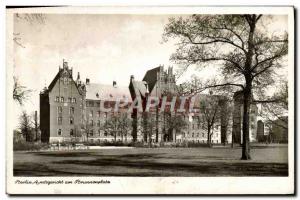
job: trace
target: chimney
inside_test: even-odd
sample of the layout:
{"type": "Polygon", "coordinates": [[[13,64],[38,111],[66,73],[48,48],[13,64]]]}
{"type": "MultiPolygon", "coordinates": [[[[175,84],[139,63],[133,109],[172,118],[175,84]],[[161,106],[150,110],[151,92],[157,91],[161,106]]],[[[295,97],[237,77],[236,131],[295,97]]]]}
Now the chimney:
{"type": "Polygon", "coordinates": [[[68,62],[65,62],[63,59],[63,68],[69,69],[68,68],[68,62]]]}
{"type": "Polygon", "coordinates": [[[113,81],[113,87],[117,87],[117,85],[116,81],[113,81]]]}
{"type": "Polygon", "coordinates": [[[88,78],[86,78],[86,85],[89,85],[90,83],[90,79],[88,78]]]}
{"type": "Polygon", "coordinates": [[[134,81],[134,75],[131,75],[130,78],[130,82],[134,81]]]}

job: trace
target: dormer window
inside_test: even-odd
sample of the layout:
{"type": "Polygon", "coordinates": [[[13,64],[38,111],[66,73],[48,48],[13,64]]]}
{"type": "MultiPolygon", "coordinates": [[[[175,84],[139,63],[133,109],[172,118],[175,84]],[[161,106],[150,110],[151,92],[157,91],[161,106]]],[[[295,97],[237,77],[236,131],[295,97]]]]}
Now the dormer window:
{"type": "Polygon", "coordinates": [[[96,97],[99,98],[99,93],[96,93],[96,97]]]}

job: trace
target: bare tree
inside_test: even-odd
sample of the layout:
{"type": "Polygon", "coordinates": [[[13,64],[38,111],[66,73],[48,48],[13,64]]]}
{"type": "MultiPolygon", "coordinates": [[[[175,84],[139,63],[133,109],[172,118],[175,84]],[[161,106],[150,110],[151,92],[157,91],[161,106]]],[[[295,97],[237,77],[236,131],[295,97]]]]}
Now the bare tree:
{"type": "Polygon", "coordinates": [[[141,113],[142,120],[141,123],[142,123],[140,129],[144,136],[144,141],[148,142],[150,148],[152,145],[152,137],[155,135],[156,131],[156,127],[157,123],[156,119],[156,115],[150,112],[145,112],[141,113]]]}
{"type": "Polygon", "coordinates": [[[166,125],[167,129],[171,131],[173,134],[173,131],[175,131],[174,138],[171,139],[175,142],[176,142],[177,133],[181,131],[182,129],[186,128],[187,124],[188,123],[184,120],[182,115],[175,113],[172,114],[174,115],[167,115],[166,125]]]}
{"type": "MultiPolygon", "coordinates": [[[[29,25],[35,25],[39,24],[40,25],[44,25],[46,21],[46,17],[44,14],[38,13],[26,13],[22,14],[16,13],[14,17],[15,17],[15,20],[19,23],[29,23],[29,25]]],[[[18,32],[14,32],[13,35],[13,40],[15,44],[19,46],[19,47],[26,48],[22,41],[22,33],[18,32]]]]}
{"type": "Polygon", "coordinates": [[[21,133],[27,142],[32,142],[33,140],[33,136],[32,132],[33,128],[31,118],[26,112],[27,111],[23,111],[20,117],[20,121],[19,128],[21,133]]]}
{"type": "Polygon", "coordinates": [[[287,130],[288,128],[288,117],[284,117],[288,115],[288,84],[286,80],[284,80],[278,88],[278,89],[273,96],[266,101],[260,101],[261,103],[261,107],[260,116],[267,120],[268,121],[274,123],[278,126],[282,128],[287,130]]]}
{"type": "Polygon", "coordinates": [[[13,98],[18,104],[22,106],[26,100],[27,100],[29,96],[32,91],[33,90],[29,90],[25,88],[27,87],[21,85],[19,82],[18,78],[14,76],[14,80],[13,93],[13,98]]]}
{"type": "Polygon", "coordinates": [[[220,122],[221,107],[219,103],[219,99],[218,96],[209,95],[209,98],[200,102],[200,106],[201,120],[203,124],[204,122],[204,129],[208,130],[207,131],[207,143],[210,147],[211,145],[211,140],[213,133],[213,129],[216,123],[220,122]]]}
{"type": "Polygon", "coordinates": [[[281,58],[285,56],[288,52],[288,41],[287,33],[280,34],[270,34],[268,30],[262,25],[264,20],[268,20],[268,16],[256,15],[194,15],[184,18],[170,18],[168,23],[165,27],[163,38],[167,40],[175,37],[180,39],[177,50],[171,57],[172,60],[179,64],[183,65],[185,70],[192,65],[198,65],[202,67],[209,66],[219,66],[222,72],[223,77],[223,81],[205,86],[205,88],[229,86],[243,91],[243,138],[242,159],[246,160],[251,158],[250,154],[249,131],[249,113],[253,88],[258,87],[263,83],[268,82],[274,78],[274,69],[281,67],[281,58]],[[209,63],[214,63],[214,65],[209,65],[209,63]]]}

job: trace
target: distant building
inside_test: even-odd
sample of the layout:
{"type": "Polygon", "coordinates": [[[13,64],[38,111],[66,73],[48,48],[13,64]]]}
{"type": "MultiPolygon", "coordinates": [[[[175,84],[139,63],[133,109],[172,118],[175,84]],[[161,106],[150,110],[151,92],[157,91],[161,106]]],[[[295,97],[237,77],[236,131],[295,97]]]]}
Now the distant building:
{"type": "Polygon", "coordinates": [[[283,117],[281,118],[276,120],[271,123],[272,126],[271,127],[270,133],[272,142],[279,143],[288,143],[288,117],[283,117]]]}
{"type": "MultiPolygon", "coordinates": [[[[72,68],[69,67],[67,62],[63,62],[63,68],[59,68],[59,71],[49,86],[40,93],[40,120],[41,138],[43,142],[83,141],[90,140],[88,141],[96,142],[102,140],[110,141],[114,139],[114,137],[101,128],[107,119],[111,117],[112,112],[100,112],[100,105],[104,102],[108,104],[117,99],[131,101],[130,93],[127,87],[119,87],[114,81],[112,85],[96,84],[92,83],[87,78],[85,83],[80,80],[80,74],[78,73],[76,81],[73,79],[72,68]]],[[[117,140],[120,140],[121,136],[117,134],[117,140]]]]}
{"type": "MultiPolygon", "coordinates": [[[[234,100],[233,119],[233,128],[232,132],[234,140],[234,143],[238,143],[242,144],[243,133],[242,130],[243,110],[243,95],[241,91],[239,91],[234,94],[234,100]]],[[[252,142],[256,142],[257,140],[257,121],[258,109],[256,105],[251,103],[250,107],[249,116],[249,141],[252,142]]]]}

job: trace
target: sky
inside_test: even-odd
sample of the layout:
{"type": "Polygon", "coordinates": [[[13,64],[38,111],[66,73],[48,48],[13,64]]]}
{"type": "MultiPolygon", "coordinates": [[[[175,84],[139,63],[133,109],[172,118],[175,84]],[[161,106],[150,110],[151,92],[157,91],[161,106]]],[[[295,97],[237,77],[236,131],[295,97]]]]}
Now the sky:
{"type": "MultiPolygon", "coordinates": [[[[142,80],[143,77],[147,70],[164,64],[165,68],[172,65],[176,68],[177,66],[171,63],[169,59],[171,54],[176,50],[176,41],[172,40],[166,43],[162,42],[162,36],[164,27],[171,15],[118,15],[72,14],[45,14],[44,23],[32,22],[14,17],[14,33],[18,34],[19,41],[24,47],[14,44],[14,75],[18,77],[21,84],[27,87],[33,91],[30,98],[26,103],[24,107],[20,107],[15,110],[17,116],[22,109],[32,112],[39,109],[39,93],[44,87],[49,85],[57,73],[60,65],[62,66],[63,59],[68,62],[70,67],[73,67],[73,75],[76,79],[77,72],[80,72],[82,81],[89,77],[92,83],[112,84],[114,80],[120,85],[125,86],[129,85],[130,75],[134,75],[136,80],[142,80]]],[[[277,16],[270,27],[273,31],[287,29],[287,17],[277,16]]],[[[206,69],[198,75],[205,77],[216,73],[210,69],[206,69]]]]}

